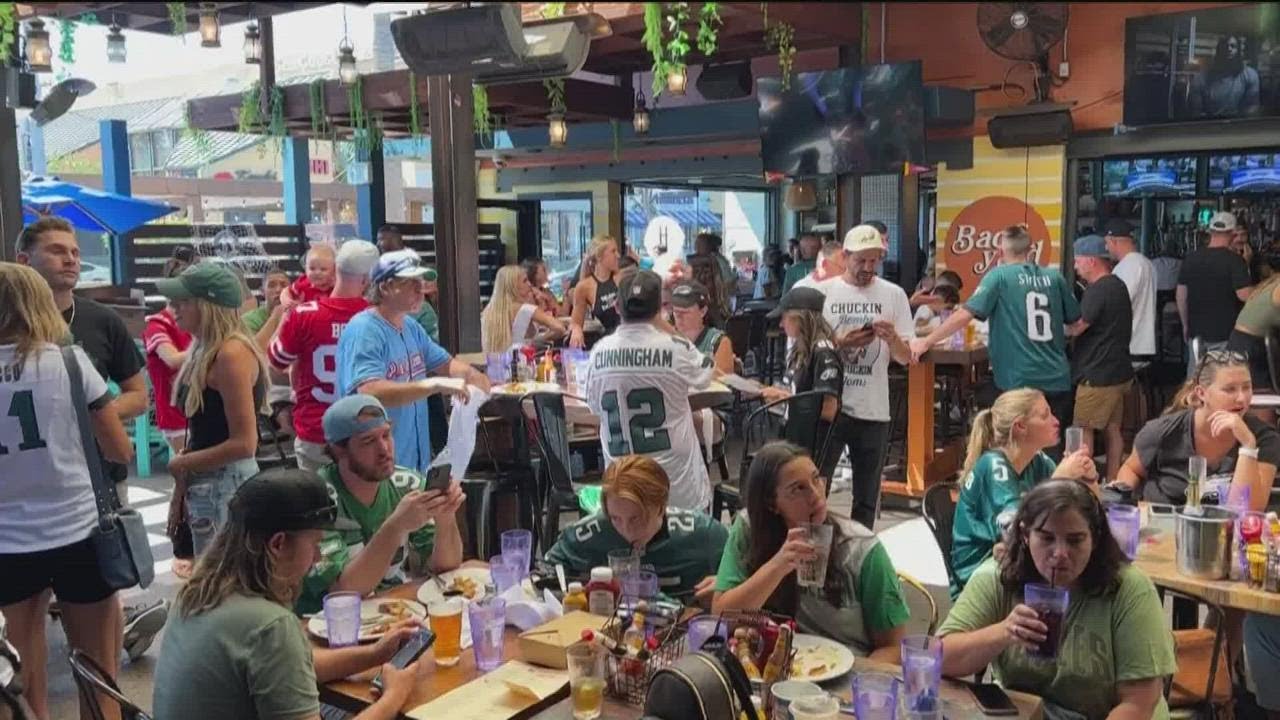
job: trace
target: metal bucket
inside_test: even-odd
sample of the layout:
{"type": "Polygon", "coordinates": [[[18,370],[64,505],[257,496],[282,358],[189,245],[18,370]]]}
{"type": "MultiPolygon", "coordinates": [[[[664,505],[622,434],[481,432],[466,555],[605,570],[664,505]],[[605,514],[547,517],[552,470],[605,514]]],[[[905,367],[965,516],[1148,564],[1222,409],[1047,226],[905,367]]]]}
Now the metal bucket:
{"type": "Polygon", "coordinates": [[[1189,515],[1185,508],[1177,510],[1175,524],[1176,568],[1181,574],[1205,580],[1223,580],[1229,577],[1230,561],[1237,513],[1226,509],[1210,506],[1203,506],[1201,515],[1189,515]]]}

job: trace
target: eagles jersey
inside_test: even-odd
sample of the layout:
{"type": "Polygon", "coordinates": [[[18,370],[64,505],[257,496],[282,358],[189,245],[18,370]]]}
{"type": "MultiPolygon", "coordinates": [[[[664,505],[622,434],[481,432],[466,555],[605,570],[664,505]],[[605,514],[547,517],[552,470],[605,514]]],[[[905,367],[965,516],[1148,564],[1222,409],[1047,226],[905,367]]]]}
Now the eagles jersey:
{"type": "Polygon", "coordinates": [[[1066,354],[1064,324],[1074,323],[1081,315],[1074,295],[1059,271],[1028,262],[999,266],[987,272],[965,306],[976,318],[990,323],[990,361],[996,385],[1001,391],[1031,386],[1049,393],[1071,391],[1071,374],[1066,354]]]}
{"type": "Polygon", "coordinates": [[[601,436],[606,464],[628,454],[646,455],[659,463],[667,473],[670,483],[669,503],[675,507],[705,511],[711,505],[711,490],[709,478],[694,428],[688,399],[692,391],[706,388],[714,377],[715,370],[711,359],[700,353],[686,339],[666,334],[647,323],[626,323],[597,343],[591,351],[585,385],[587,402],[593,413],[602,419],[601,436]]]}
{"type": "MultiPolygon", "coordinates": [[[[702,512],[670,507],[666,511],[665,525],[643,550],[641,562],[654,566],[662,593],[683,601],[690,601],[697,583],[716,573],[728,534],[727,528],[702,512]]],[[[630,545],[613,527],[606,513],[602,510],[575,523],[564,530],[546,556],[547,562],[563,564],[570,575],[586,577],[594,567],[608,566],[608,552],[626,548],[630,545]]]]}

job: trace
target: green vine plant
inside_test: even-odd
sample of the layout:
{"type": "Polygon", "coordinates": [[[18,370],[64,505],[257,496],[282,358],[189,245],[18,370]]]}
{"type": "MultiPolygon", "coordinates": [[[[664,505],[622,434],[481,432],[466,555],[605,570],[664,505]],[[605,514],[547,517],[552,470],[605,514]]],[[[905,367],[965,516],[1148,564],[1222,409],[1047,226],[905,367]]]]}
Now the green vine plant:
{"type": "Polygon", "coordinates": [[[473,121],[475,133],[480,137],[483,144],[489,142],[493,129],[493,124],[486,87],[479,84],[473,84],[473,121]]]}
{"type": "Polygon", "coordinates": [[[543,3],[540,9],[540,13],[544,19],[560,18],[564,16],[567,3],[561,2],[556,3],[543,3]]]}
{"type": "Polygon", "coordinates": [[[422,133],[421,118],[421,110],[419,106],[417,88],[416,74],[411,71],[408,73],[409,93],[410,125],[409,129],[411,137],[416,138],[420,137],[422,133]]]}
{"type": "Polygon", "coordinates": [[[3,54],[3,58],[0,58],[0,64],[7,64],[12,55],[17,36],[17,25],[16,6],[14,2],[2,2],[0,6],[0,50],[3,54]]]}
{"type": "Polygon", "coordinates": [[[212,149],[212,139],[209,132],[203,129],[195,127],[191,117],[189,104],[184,103],[184,136],[190,139],[197,150],[202,155],[208,155],[212,149]]]}
{"type": "Polygon", "coordinates": [[[685,2],[667,3],[666,21],[669,34],[666,46],[667,56],[672,64],[674,70],[685,67],[685,60],[691,49],[689,33],[685,29],[690,17],[689,3],[685,2]]]}
{"type": "Polygon", "coordinates": [[[612,139],[612,159],[614,163],[620,162],[621,148],[622,142],[621,137],[620,122],[616,119],[610,119],[612,139]]]}
{"type": "Polygon", "coordinates": [[[185,2],[167,2],[166,6],[171,25],[172,34],[182,37],[185,43],[185,35],[188,31],[187,10],[185,2]]]}
{"type": "Polygon", "coordinates": [[[768,27],[765,35],[766,47],[777,53],[781,76],[781,88],[785,91],[790,89],[794,59],[796,51],[794,43],[794,28],[788,23],[780,22],[768,27]]]}
{"type": "Polygon", "coordinates": [[[248,134],[255,132],[262,124],[261,107],[261,87],[259,82],[255,81],[242,94],[240,106],[237,115],[237,133],[248,134]]]}
{"type": "Polygon", "coordinates": [[[78,24],[75,20],[69,19],[61,19],[59,22],[59,33],[60,37],[59,54],[59,59],[62,64],[69,65],[75,63],[75,54],[76,32],[78,24]]]}
{"type": "Polygon", "coordinates": [[[316,79],[309,84],[309,98],[312,139],[312,151],[318,151],[317,141],[331,130],[325,104],[325,79],[316,79]]]}
{"type": "Polygon", "coordinates": [[[369,115],[364,106],[363,91],[363,77],[357,77],[356,82],[348,87],[349,113],[349,120],[352,130],[352,142],[358,158],[367,159],[368,154],[381,145],[381,130],[378,124],[371,123],[369,115]]]}
{"type": "Polygon", "coordinates": [[[696,41],[697,47],[704,57],[709,59],[715,54],[718,48],[718,32],[723,23],[719,13],[719,2],[703,2],[699,12],[699,26],[696,41]]]}
{"type": "Polygon", "coordinates": [[[655,102],[660,93],[665,89],[667,78],[672,68],[667,56],[664,32],[664,22],[662,4],[655,2],[646,2],[644,6],[644,23],[645,29],[642,39],[643,45],[651,54],[653,61],[651,70],[652,74],[652,94],[655,102]]]}
{"type": "Polygon", "coordinates": [[[553,114],[564,114],[567,110],[565,99],[565,82],[563,78],[557,78],[542,81],[548,97],[549,112],[553,114]]]}
{"type": "Polygon", "coordinates": [[[267,128],[267,133],[273,140],[273,145],[277,155],[281,150],[282,142],[289,132],[284,115],[284,89],[278,85],[272,85],[270,92],[270,100],[269,104],[270,116],[267,128]]]}

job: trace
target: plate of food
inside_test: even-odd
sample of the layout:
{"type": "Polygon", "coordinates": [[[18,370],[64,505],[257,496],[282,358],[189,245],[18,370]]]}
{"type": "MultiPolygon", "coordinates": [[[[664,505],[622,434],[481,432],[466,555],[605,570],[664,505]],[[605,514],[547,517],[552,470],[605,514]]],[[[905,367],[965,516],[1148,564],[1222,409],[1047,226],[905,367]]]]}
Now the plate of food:
{"type": "Polygon", "coordinates": [[[848,648],[833,640],[816,635],[798,634],[794,638],[790,679],[807,681],[820,683],[841,677],[852,669],[854,662],[854,656],[848,648]]]}
{"type": "MultiPolygon", "coordinates": [[[[398,622],[412,618],[417,618],[425,623],[427,616],[426,608],[419,602],[412,600],[390,599],[375,599],[364,600],[361,604],[361,624],[359,636],[359,642],[369,642],[379,640],[398,622]]],[[[309,618],[307,628],[310,633],[319,638],[327,640],[327,624],[322,611],[309,618]]]]}
{"type": "Polygon", "coordinates": [[[429,579],[422,583],[417,594],[418,600],[425,605],[447,597],[459,597],[465,600],[475,600],[486,596],[486,585],[493,583],[488,568],[463,568],[438,575],[444,586],[443,591],[435,581],[429,579]]]}

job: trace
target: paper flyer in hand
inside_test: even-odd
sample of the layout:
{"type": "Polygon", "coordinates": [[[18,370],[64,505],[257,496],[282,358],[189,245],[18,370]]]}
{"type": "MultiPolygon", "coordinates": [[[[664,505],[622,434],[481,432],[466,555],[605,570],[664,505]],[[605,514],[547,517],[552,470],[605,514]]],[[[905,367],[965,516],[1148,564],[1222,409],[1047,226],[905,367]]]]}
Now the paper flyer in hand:
{"type": "MultiPolygon", "coordinates": [[[[489,394],[475,386],[467,386],[470,398],[465,402],[455,396],[452,412],[448,425],[447,445],[432,461],[431,466],[451,464],[453,477],[460,478],[470,462],[476,443],[476,436],[479,408],[489,399],[489,394]]],[[[463,379],[441,378],[459,383],[458,387],[462,387],[463,379]]]]}

